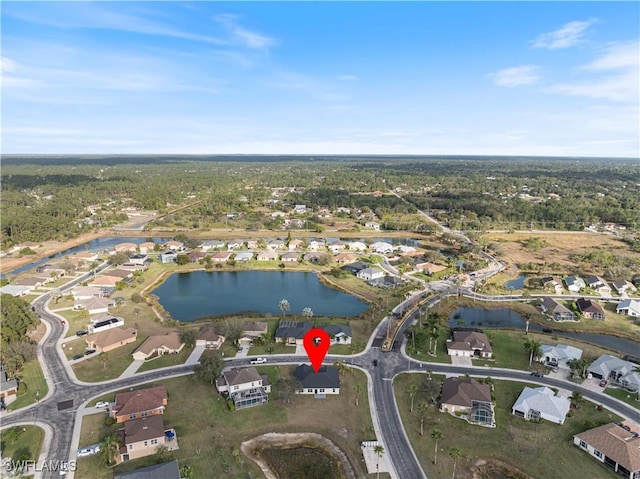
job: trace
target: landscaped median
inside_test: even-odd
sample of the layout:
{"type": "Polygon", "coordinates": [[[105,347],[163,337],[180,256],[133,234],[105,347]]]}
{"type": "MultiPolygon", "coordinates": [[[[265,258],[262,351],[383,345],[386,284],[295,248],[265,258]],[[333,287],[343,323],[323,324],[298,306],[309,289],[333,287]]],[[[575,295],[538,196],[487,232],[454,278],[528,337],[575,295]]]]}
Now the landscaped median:
{"type": "MultiPolygon", "coordinates": [[[[240,444],[245,440],[270,432],[315,432],[328,438],[346,454],[358,477],[364,477],[360,441],[375,439],[366,392],[367,382],[365,375],[357,370],[346,370],[340,377],[341,385],[340,394],[320,399],[292,394],[280,396],[278,381],[281,377],[292,377],[294,366],[258,366],[259,372],[267,374],[273,386],[268,404],[231,412],[225,400],[218,396],[214,386],[202,383],[192,375],[167,380],[157,384],[147,384],[139,388],[148,388],[161,383],[167,387],[168,403],[164,412],[164,423],[173,425],[180,442],[180,449],[167,454],[167,460],[178,458],[180,465],[190,465],[196,478],[261,476],[260,470],[252,461],[239,454],[240,444]],[[358,394],[358,407],[354,404],[358,394]]],[[[123,472],[156,463],[159,458],[155,455],[126,462],[113,469],[104,467],[100,455],[78,459],[77,477],[99,479],[112,477],[114,472],[123,472]]],[[[83,417],[79,448],[99,442],[106,435],[117,430],[117,425],[105,425],[106,413],[101,413],[83,417]]],[[[115,393],[99,398],[113,402],[115,393]]]]}
{"type": "MultiPolygon", "coordinates": [[[[511,414],[511,408],[525,386],[538,387],[534,385],[516,382],[491,380],[494,386],[496,428],[490,428],[470,424],[464,420],[438,410],[438,405],[429,405],[426,409],[423,426],[424,435],[420,436],[420,419],[423,409],[417,406],[426,399],[421,387],[428,374],[411,374],[403,373],[394,380],[396,399],[405,429],[416,454],[427,476],[440,478],[451,476],[454,464],[450,449],[457,448],[460,452],[460,458],[457,462],[456,477],[534,477],[538,478],[565,477],[617,477],[595,461],[591,460],[581,451],[573,445],[573,435],[599,425],[619,420],[616,415],[606,410],[598,410],[594,404],[583,400],[577,410],[573,410],[562,426],[547,421],[531,422],[511,414]],[[431,435],[435,429],[442,432],[438,442],[437,464],[433,464],[436,439],[431,435]],[[414,398],[414,413],[410,412],[410,392],[412,383],[418,388],[414,398]]],[[[437,380],[443,377],[432,376],[437,380]]]]}

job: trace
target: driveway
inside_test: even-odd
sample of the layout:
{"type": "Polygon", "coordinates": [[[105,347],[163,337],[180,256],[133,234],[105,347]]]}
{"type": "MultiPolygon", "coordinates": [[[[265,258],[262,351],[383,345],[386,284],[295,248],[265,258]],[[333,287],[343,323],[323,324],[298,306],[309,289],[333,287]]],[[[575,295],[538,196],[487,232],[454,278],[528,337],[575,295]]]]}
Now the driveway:
{"type": "Polygon", "coordinates": [[[469,366],[469,367],[473,365],[471,357],[457,356],[451,356],[452,365],[461,366],[469,366]]]}
{"type": "Polygon", "coordinates": [[[185,364],[190,365],[194,365],[199,363],[199,360],[204,351],[206,347],[207,346],[201,345],[203,346],[196,346],[188,358],[185,364]]]}
{"type": "Polygon", "coordinates": [[[243,358],[248,356],[248,354],[250,347],[249,345],[243,345],[238,351],[235,356],[235,358],[243,358]]]}

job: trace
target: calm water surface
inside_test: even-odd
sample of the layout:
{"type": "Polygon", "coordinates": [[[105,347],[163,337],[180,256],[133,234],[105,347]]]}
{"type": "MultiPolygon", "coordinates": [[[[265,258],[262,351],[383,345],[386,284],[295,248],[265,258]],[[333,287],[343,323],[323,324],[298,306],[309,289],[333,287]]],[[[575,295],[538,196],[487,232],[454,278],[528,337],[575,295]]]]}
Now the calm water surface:
{"type": "Polygon", "coordinates": [[[326,286],[319,281],[315,273],[268,271],[215,272],[198,271],[187,273],[173,274],[161,285],[152,292],[159,297],[160,304],[176,319],[180,321],[189,322],[201,317],[242,313],[247,312],[271,314],[281,314],[278,305],[281,299],[287,299],[291,306],[286,315],[300,319],[303,308],[310,307],[316,316],[356,316],[368,309],[365,303],[350,295],[326,286]]]}

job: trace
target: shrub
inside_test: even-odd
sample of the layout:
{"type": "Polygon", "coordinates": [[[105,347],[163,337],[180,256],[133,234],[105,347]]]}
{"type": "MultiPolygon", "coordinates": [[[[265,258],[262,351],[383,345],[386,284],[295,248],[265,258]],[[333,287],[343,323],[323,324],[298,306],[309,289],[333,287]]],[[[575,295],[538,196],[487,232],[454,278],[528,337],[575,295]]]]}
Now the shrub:
{"type": "Polygon", "coordinates": [[[108,416],[105,420],[105,425],[108,427],[113,425],[116,423],[116,419],[110,416],[108,416]]]}

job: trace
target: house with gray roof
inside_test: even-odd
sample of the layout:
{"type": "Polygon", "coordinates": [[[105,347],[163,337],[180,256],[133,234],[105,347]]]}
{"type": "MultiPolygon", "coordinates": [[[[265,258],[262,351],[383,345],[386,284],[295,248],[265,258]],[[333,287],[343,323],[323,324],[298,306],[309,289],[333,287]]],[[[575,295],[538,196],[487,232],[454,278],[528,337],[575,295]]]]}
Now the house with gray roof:
{"type": "Polygon", "coordinates": [[[266,374],[260,374],[255,367],[248,367],[244,368],[234,368],[223,372],[222,376],[216,381],[216,389],[222,394],[229,397],[233,402],[236,410],[266,404],[268,403],[268,395],[271,391],[271,384],[266,374]]]}
{"type": "Polygon", "coordinates": [[[178,462],[177,460],[173,460],[173,461],[157,464],[133,470],[129,472],[114,474],[114,479],[147,479],[151,478],[170,479],[181,479],[178,462]]]}
{"type": "Polygon", "coordinates": [[[575,313],[554,299],[547,296],[542,299],[542,302],[540,308],[544,313],[552,317],[556,321],[574,321],[578,319],[575,313]]]}
{"type": "Polygon", "coordinates": [[[235,257],[235,261],[243,261],[241,262],[249,261],[253,259],[254,253],[251,251],[244,251],[236,253],[235,257]]]}
{"type": "Polygon", "coordinates": [[[635,292],[637,289],[633,284],[628,281],[624,280],[617,280],[612,282],[612,284],[617,293],[621,295],[625,295],[635,292]]]}
{"type": "Polygon", "coordinates": [[[0,366],[0,396],[4,401],[5,405],[12,401],[17,397],[18,383],[17,379],[13,379],[9,380],[7,374],[1,364],[0,366]]]}
{"type": "Polygon", "coordinates": [[[352,334],[350,326],[346,325],[324,325],[319,327],[324,330],[329,334],[331,341],[331,345],[336,344],[351,344],[352,334]]]}
{"type": "Polygon", "coordinates": [[[536,359],[546,365],[568,368],[567,362],[573,359],[580,359],[583,352],[581,349],[567,345],[559,344],[554,346],[542,344],[541,347],[542,355],[536,359]]]}
{"type": "Polygon", "coordinates": [[[581,278],[577,276],[569,276],[563,280],[569,292],[578,293],[581,289],[586,287],[585,281],[581,278]]]}
{"type": "Polygon", "coordinates": [[[303,337],[309,330],[313,328],[313,324],[310,322],[304,322],[289,320],[281,320],[279,323],[274,336],[275,342],[282,342],[288,345],[299,345],[303,344],[303,337]]]}
{"type": "Polygon", "coordinates": [[[558,424],[562,425],[570,408],[570,400],[563,396],[556,396],[553,390],[547,387],[541,387],[535,388],[525,387],[517,399],[512,407],[512,414],[529,420],[538,421],[542,419],[558,424]]]}
{"type": "Polygon", "coordinates": [[[300,385],[300,387],[295,394],[314,394],[316,398],[323,398],[328,394],[339,394],[340,390],[340,383],[338,370],[331,366],[322,366],[317,373],[308,364],[301,364],[294,370],[294,376],[300,385]]]}
{"type": "Polygon", "coordinates": [[[616,313],[625,315],[633,317],[640,317],[640,301],[633,299],[625,299],[619,303],[616,307],[616,313]]]}
{"type": "Polygon", "coordinates": [[[606,354],[601,356],[588,367],[587,371],[597,378],[611,381],[613,386],[621,387],[630,391],[638,391],[640,388],[640,373],[635,370],[640,369],[640,365],[606,354]]]}
{"type": "Polygon", "coordinates": [[[212,250],[220,249],[224,248],[226,244],[224,241],[218,240],[208,240],[203,242],[200,246],[201,250],[205,252],[212,250]]]}

